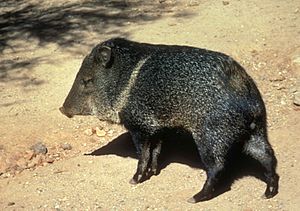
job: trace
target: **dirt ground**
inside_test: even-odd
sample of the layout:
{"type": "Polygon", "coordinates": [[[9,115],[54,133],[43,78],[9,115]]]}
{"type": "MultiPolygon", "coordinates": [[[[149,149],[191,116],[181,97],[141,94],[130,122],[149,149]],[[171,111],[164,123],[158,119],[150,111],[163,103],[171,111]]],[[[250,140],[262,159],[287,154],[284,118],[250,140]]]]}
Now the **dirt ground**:
{"type": "MultiPolygon", "coordinates": [[[[277,1],[271,0],[250,0],[246,1],[234,0],[219,1],[199,0],[180,1],[170,0],[141,1],[133,0],[54,0],[50,1],[34,0],[0,1],[0,137],[0,210],[241,210],[245,211],[260,210],[300,210],[300,154],[297,150],[300,146],[300,107],[296,105],[300,90],[300,0],[277,1]],[[239,61],[256,82],[262,94],[267,107],[269,138],[278,159],[278,172],[280,176],[280,186],[278,195],[268,200],[261,198],[266,186],[263,180],[246,173],[234,179],[229,191],[225,191],[214,199],[196,204],[190,204],[185,201],[201,189],[206,177],[202,168],[198,165],[200,161],[194,148],[176,144],[170,144],[162,157],[163,165],[160,174],[136,186],[130,185],[129,181],[136,169],[137,161],[130,137],[121,126],[101,122],[92,117],[77,117],[69,119],[62,115],[58,110],[67,94],[84,57],[94,45],[106,39],[119,36],[142,42],[188,45],[224,52],[239,61]],[[43,142],[49,151],[44,155],[34,155],[30,147],[38,142],[43,142]],[[91,130],[97,126],[102,134],[91,134],[91,130]]],[[[250,168],[246,162],[241,164],[241,168],[250,168]]]]}

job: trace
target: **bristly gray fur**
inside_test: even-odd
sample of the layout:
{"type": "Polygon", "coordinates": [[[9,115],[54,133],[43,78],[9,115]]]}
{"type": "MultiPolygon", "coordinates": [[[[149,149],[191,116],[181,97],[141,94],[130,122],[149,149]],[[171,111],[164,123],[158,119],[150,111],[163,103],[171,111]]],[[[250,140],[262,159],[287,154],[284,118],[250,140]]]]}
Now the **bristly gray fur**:
{"type": "Polygon", "coordinates": [[[130,183],[142,182],[149,175],[149,171],[155,174],[157,170],[157,164],[163,138],[172,129],[184,130],[191,134],[196,144],[207,174],[207,179],[201,191],[188,201],[195,202],[209,199],[213,196],[216,184],[220,174],[224,169],[230,149],[237,143],[242,143],[244,152],[260,162],[265,169],[267,186],[265,195],[268,199],[278,193],[278,176],[275,171],[277,162],[272,148],[268,140],[266,124],[266,110],[261,96],[254,82],[241,65],[225,54],[204,49],[185,46],[157,45],[135,42],[120,38],[115,38],[99,43],[85,59],[77,75],[72,88],[61,110],[68,117],[75,115],[96,115],[99,119],[123,124],[131,134],[139,157],[138,169],[130,183]]]}

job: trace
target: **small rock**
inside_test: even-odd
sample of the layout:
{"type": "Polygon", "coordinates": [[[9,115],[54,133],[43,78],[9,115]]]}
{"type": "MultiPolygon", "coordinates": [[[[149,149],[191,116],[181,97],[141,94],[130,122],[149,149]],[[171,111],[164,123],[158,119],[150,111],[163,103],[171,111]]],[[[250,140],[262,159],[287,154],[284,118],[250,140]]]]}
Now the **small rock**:
{"type": "Polygon", "coordinates": [[[277,82],[284,81],[286,78],[282,75],[278,74],[280,75],[274,76],[268,80],[271,82],[277,82]]]}
{"type": "Polygon", "coordinates": [[[300,92],[298,91],[294,94],[294,98],[293,102],[296,106],[300,106],[300,92]]]}
{"type": "Polygon", "coordinates": [[[52,173],[57,174],[59,174],[65,172],[64,170],[56,170],[52,173]]]}
{"type": "Polygon", "coordinates": [[[53,207],[58,211],[60,210],[60,208],[59,204],[57,204],[53,207]]]}
{"type": "Polygon", "coordinates": [[[287,103],[283,100],[281,100],[280,104],[281,102],[281,105],[286,105],[287,103]]]}
{"type": "Polygon", "coordinates": [[[71,150],[72,148],[72,147],[69,143],[65,143],[61,145],[61,148],[64,150],[71,150]]]}
{"type": "Polygon", "coordinates": [[[53,153],[52,157],[57,158],[61,157],[60,156],[60,154],[58,153],[54,154],[53,153]]]}
{"type": "Polygon", "coordinates": [[[86,129],[84,132],[84,134],[88,136],[92,136],[93,134],[93,130],[91,129],[86,129]]]}
{"type": "Polygon", "coordinates": [[[1,175],[3,178],[8,178],[12,176],[13,175],[9,172],[6,172],[1,175]]]}
{"type": "Polygon", "coordinates": [[[223,5],[226,5],[224,6],[229,5],[229,1],[223,1],[223,3],[222,1],[223,5]]]}
{"type": "Polygon", "coordinates": [[[15,205],[15,202],[10,202],[9,201],[8,206],[12,206],[15,205]]]}
{"type": "Polygon", "coordinates": [[[46,157],[46,162],[48,163],[52,163],[56,160],[54,158],[48,157],[47,159],[46,157]]]}
{"type": "Polygon", "coordinates": [[[48,151],[47,147],[41,142],[39,142],[29,148],[32,150],[34,150],[32,151],[36,154],[46,154],[48,151]]]}
{"type": "Polygon", "coordinates": [[[103,129],[98,129],[100,128],[96,127],[95,130],[97,136],[99,137],[103,137],[107,134],[106,133],[103,129]]]}
{"type": "Polygon", "coordinates": [[[27,168],[31,168],[35,167],[36,164],[32,161],[27,164],[27,168]]]}

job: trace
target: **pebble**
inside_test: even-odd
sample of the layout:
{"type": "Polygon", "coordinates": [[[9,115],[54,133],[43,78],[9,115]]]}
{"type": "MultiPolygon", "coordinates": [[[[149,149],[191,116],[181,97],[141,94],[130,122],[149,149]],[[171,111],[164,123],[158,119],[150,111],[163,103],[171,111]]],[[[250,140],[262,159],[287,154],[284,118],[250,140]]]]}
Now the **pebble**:
{"type": "Polygon", "coordinates": [[[37,154],[46,154],[48,151],[47,147],[41,142],[39,142],[30,147],[31,151],[32,149],[34,153],[37,154]]]}
{"type": "Polygon", "coordinates": [[[33,168],[36,164],[34,162],[30,162],[27,164],[27,168],[33,168]]]}
{"type": "Polygon", "coordinates": [[[61,145],[61,148],[64,150],[71,150],[72,148],[71,144],[67,143],[65,143],[61,145]]]}
{"type": "Polygon", "coordinates": [[[283,100],[281,100],[280,104],[281,102],[281,105],[286,105],[287,103],[283,100]]]}
{"type": "Polygon", "coordinates": [[[293,102],[296,106],[300,106],[300,91],[298,91],[294,94],[294,98],[293,102]]]}
{"type": "Polygon", "coordinates": [[[15,205],[15,202],[10,202],[9,201],[8,206],[12,206],[15,205]]]}
{"type": "Polygon", "coordinates": [[[93,130],[91,129],[86,129],[84,132],[84,134],[88,136],[92,136],[93,134],[93,130]]]}
{"type": "Polygon", "coordinates": [[[47,163],[52,163],[56,160],[53,158],[52,158],[48,157],[46,160],[47,163]]]}
{"type": "Polygon", "coordinates": [[[96,127],[95,130],[97,136],[99,137],[103,137],[107,134],[106,133],[103,129],[98,129],[100,128],[96,127]]]}
{"type": "Polygon", "coordinates": [[[12,174],[8,172],[6,172],[1,175],[3,178],[8,178],[12,176],[12,174]]]}
{"type": "Polygon", "coordinates": [[[268,80],[271,82],[277,82],[284,81],[286,79],[283,75],[279,74],[280,75],[274,76],[268,80]]]}
{"type": "Polygon", "coordinates": [[[222,2],[224,6],[229,5],[229,1],[224,1],[222,2]]]}

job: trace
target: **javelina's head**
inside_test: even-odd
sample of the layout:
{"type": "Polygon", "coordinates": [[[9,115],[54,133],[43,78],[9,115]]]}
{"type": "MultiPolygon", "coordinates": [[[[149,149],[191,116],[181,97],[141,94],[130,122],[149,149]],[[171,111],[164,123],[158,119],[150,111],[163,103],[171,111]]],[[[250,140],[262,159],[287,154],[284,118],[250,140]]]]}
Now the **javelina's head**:
{"type": "Polygon", "coordinates": [[[100,120],[118,121],[114,119],[115,114],[111,106],[111,96],[110,91],[113,85],[113,81],[110,76],[110,68],[113,62],[113,58],[110,47],[103,44],[98,44],[92,51],[84,60],[78,73],[71,89],[63,105],[59,110],[65,115],[70,118],[76,115],[96,115],[100,120]]]}

